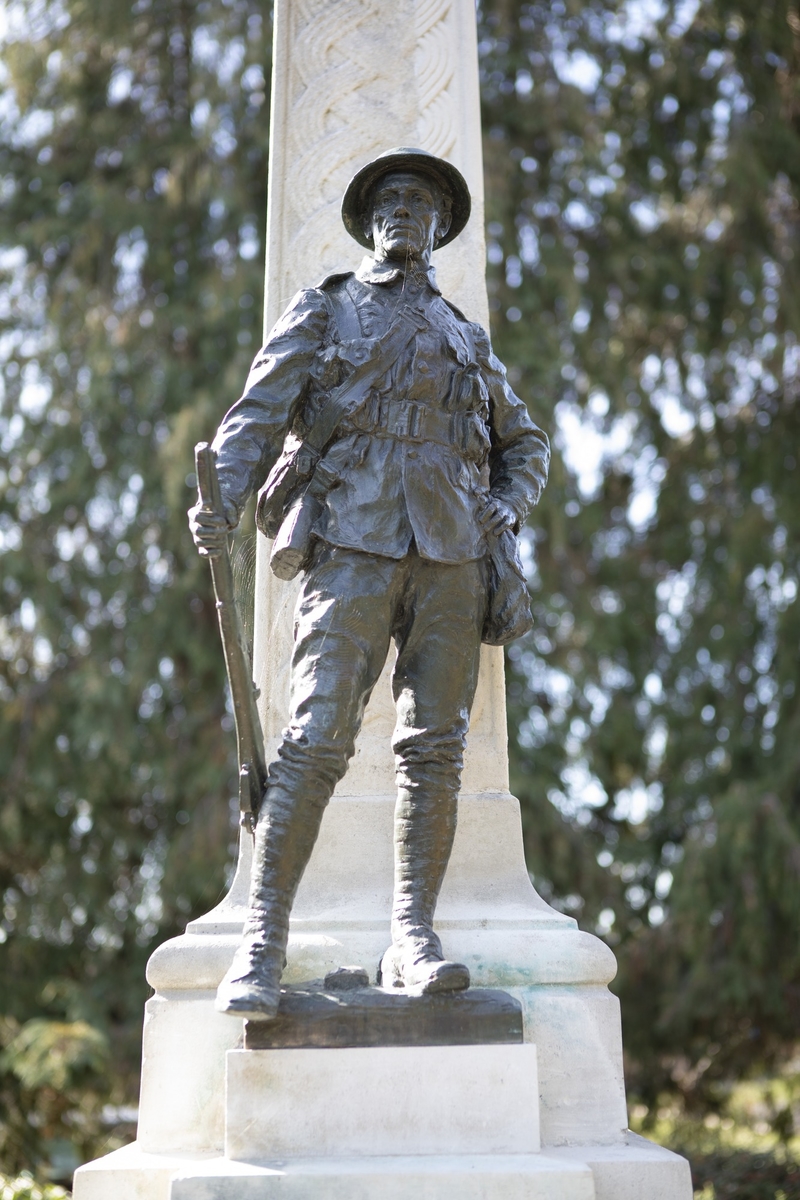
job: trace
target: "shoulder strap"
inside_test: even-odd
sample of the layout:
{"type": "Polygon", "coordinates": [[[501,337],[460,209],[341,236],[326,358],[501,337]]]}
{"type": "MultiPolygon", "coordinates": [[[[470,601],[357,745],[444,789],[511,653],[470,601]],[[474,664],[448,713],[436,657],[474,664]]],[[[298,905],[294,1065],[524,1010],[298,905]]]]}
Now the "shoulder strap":
{"type": "Polygon", "coordinates": [[[450,310],[462,321],[469,326],[470,323],[468,319],[461,309],[448,299],[443,296],[441,298],[450,310]]]}
{"type": "Polygon", "coordinates": [[[469,350],[471,359],[474,360],[477,358],[477,347],[475,335],[475,326],[456,305],[444,297],[441,298],[453,315],[457,317],[459,322],[458,326],[460,334],[464,339],[469,350]]]}
{"type": "Polygon", "coordinates": [[[406,308],[399,313],[385,336],[378,341],[366,342],[362,339],[353,359],[353,371],[349,378],[329,395],[319,411],[316,419],[303,444],[320,453],[330,440],[341,422],[354,414],[363,403],[374,384],[387,373],[424,325],[424,319],[406,308]]]}
{"type": "MultiPolygon", "coordinates": [[[[354,279],[354,275],[345,276],[343,285],[333,290],[325,289],[324,295],[340,341],[353,341],[363,336],[361,325],[355,300],[350,291],[350,286],[354,279]]],[[[337,277],[338,283],[342,277],[337,277]]]]}

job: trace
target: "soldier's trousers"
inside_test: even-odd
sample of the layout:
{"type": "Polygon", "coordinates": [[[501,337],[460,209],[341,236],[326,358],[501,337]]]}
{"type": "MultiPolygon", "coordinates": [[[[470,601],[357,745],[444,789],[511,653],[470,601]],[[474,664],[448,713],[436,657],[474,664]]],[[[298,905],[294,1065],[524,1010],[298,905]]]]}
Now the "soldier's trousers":
{"type": "Polygon", "coordinates": [[[398,794],[395,828],[395,892],[393,935],[428,931],[452,844],[465,741],[478,675],[480,643],[487,602],[487,571],[484,559],[450,566],[422,559],[414,549],[400,561],[322,544],[305,578],[296,608],[291,683],[291,715],[275,760],[270,764],[268,788],[257,831],[251,906],[252,933],[273,921],[276,905],[282,909],[288,929],[288,908],[315,840],[324,807],[347,767],[367,702],[384,665],[392,638],[398,651],[392,684],[398,719],[392,741],[396,759],[398,794]]]}
{"type": "Polygon", "coordinates": [[[423,560],[414,549],[400,561],[322,544],[302,586],[295,614],[291,685],[291,717],[268,778],[313,805],[326,802],[346,769],[367,702],[384,665],[392,637],[398,649],[391,687],[397,709],[397,724],[392,741],[399,785],[414,790],[427,786],[458,790],[469,716],[477,682],[481,634],[486,608],[486,568],[482,559],[452,566],[423,560]]]}

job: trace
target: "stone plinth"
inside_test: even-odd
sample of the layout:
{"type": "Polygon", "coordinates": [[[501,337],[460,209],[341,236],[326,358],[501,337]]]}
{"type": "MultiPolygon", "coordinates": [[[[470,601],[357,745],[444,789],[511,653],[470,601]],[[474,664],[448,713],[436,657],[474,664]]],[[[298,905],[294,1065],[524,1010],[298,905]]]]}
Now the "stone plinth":
{"type": "Polygon", "coordinates": [[[225,1155],[231,1160],[270,1161],[304,1158],[533,1153],[539,1150],[538,1096],[535,1047],[531,1045],[447,1046],[231,1051],[227,1054],[225,1155]]]}
{"type": "Polygon", "coordinates": [[[438,995],[412,995],[369,987],[335,992],[318,985],[282,989],[278,1015],[271,1021],[244,1021],[244,1045],[246,1050],[310,1048],[393,1047],[446,1046],[523,1043],[522,1005],[510,995],[493,989],[472,988],[462,992],[438,995]]]}

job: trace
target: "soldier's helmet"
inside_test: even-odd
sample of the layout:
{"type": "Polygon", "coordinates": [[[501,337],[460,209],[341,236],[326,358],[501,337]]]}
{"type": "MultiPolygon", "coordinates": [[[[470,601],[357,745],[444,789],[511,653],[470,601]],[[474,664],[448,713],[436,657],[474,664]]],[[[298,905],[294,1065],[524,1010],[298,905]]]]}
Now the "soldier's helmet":
{"type": "Polygon", "coordinates": [[[467,183],[458,169],[445,160],[419,148],[400,147],[385,152],[361,168],[350,181],[344,195],[342,205],[342,219],[347,230],[358,243],[373,250],[372,235],[364,229],[370,215],[370,201],[376,184],[387,174],[398,171],[420,173],[433,181],[441,191],[449,207],[452,222],[447,232],[437,243],[437,248],[454,240],[467,224],[471,209],[471,199],[467,183]]]}

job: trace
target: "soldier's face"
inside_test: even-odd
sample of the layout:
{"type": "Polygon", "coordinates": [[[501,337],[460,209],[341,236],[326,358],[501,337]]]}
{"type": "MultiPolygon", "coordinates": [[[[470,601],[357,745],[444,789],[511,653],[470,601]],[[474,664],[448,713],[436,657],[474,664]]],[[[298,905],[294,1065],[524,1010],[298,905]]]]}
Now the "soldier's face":
{"type": "Polygon", "coordinates": [[[376,187],[372,197],[370,231],[373,237],[376,258],[400,260],[408,257],[429,259],[438,233],[442,237],[449,226],[449,216],[443,213],[442,198],[433,184],[423,176],[398,172],[386,175],[376,187]]]}

